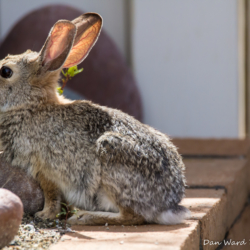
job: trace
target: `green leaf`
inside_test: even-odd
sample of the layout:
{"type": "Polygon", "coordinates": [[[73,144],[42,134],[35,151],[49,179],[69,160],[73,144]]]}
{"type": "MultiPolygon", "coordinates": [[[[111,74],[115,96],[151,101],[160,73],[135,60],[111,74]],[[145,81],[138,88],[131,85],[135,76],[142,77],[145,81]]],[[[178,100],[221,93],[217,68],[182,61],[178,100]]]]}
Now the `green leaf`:
{"type": "Polygon", "coordinates": [[[63,208],[61,208],[64,213],[66,213],[66,210],[63,208]]]}
{"type": "Polygon", "coordinates": [[[67,71],[65,76],[70,75],[68,76],[73,77],[77,74],[81,73],[83,70],[83,68],[78,70],[77,66],[72,66],[74,67],[70,67],[67,71]]]}
{"type": "Polygon", "coordinates": [[[77,210],[73,210],[69,212],[73,213],[77,213],[79,211],[77,210]]]}
{"type": "Polygon", "coordinates": [[[63,91],[60,86],[59,88],[58,86],[57,91],[59,94],[60,95],[64,94],[63,93],[63,91]]]}
{"type": "Polygon", "coordinates": [[[77,66],[72,66],[74,67],[70,67],[67,72],[69,76],[73,77],[75,75],[75,71],[77,71],[77,66]]]}
{"type": "Polygon", "coordinates": [[[80,69],[75,71],[75,75],[81,73],[83,70],[83,68],[80,69]]]}
{"type": "Polygon", "coordinates": [[[67,72],[65,73],[62,69],[62,74],[66,77],[67,76],[67,72]]]}
{"type": "Polygon", "coordinates": [[[67,207],[67,204],[62,202],[61,203],[61,204],[67,207]]]}
{"type": "MultiPolygon", "coordinates": [[[[69,80],[76,75],[82,72],[83,70],[83,68],[79,69],[77,67],[77,65],[69,68],[64,72],[64,70],[61,71],[65,78],[63,79],[62,80],[63,84],[63,88],[64,88],[66,84],[68,81],[69,80]]],[[[60,88],[57,88],[57,90],[60,96],[61,95],[63,94],[63,90],[62,88],[58,87],[60,88]]]]}
{"type": "Polygon", "coordinates": [[[57,214],[56,217],[59,217],[61,215],[66,215],[66,213],[65,212],[61,212],[57,214]]]}

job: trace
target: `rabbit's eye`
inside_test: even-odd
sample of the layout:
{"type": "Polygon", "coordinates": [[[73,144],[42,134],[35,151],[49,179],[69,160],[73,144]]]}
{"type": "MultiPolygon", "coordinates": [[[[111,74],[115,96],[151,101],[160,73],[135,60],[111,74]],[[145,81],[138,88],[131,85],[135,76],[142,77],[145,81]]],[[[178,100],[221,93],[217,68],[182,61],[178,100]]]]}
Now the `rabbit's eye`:
{"type": "Polygon", "coordinates": [[[11,69],[5,66],[3,66],[0,71],[0,73],[1,77],[6,78],[10,78],[12,76],[13,72],[11,69]]]}

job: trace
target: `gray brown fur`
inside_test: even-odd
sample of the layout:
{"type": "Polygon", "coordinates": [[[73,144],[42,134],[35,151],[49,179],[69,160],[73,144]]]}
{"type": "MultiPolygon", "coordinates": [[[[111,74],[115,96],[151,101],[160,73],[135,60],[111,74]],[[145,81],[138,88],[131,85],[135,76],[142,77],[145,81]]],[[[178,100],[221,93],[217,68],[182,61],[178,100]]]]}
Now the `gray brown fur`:
{"type": "Polygon", "coordinates": [[[176,148],[166,135],[148,126],[141,123],[132,117],[118,110],[100,106],[87,101],[70,101],[58,96],[56,89],[62,64],[57,70],[52,72],[43,67],[42,63],[44,59],[42,53],[28,51],[23,54],[16,56],[9,56],[0,62],[0,68],[4,65],[13,65],[18,76],[15,80],[0,78],[0,136],[6,160],[14,165],[20,166],[40,182],[45,194],[45,205],[44,210],[36,215],[43,218],[48,217],[53,218],[60,209],[60,202],[62,198],[83,210],[71,218],[72,224],[138,224],[146,222],[168,223],[155,218],[168,210],[177,215],[183,213],[187,214],[188,210],[178,204],[184,196],[185,189],[184,166],[182,159],[176,148]]]}

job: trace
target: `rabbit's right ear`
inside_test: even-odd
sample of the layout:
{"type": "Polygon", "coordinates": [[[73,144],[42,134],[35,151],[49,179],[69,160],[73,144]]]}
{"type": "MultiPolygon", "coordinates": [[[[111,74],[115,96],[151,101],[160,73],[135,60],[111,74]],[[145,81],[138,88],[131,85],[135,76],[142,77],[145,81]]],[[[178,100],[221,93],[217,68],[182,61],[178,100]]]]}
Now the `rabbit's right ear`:
{"type": "Polygon", "coordinates": [[[56,70],[62,67],[68,56],[74,42],[75,37],[77,28],[76,27],[72,22],[65,20],[60,20],[53,26],[43,47],[40,52],[40,59],[42,62],[42,66],[45,67],[45,70],[52,71],[56,70]]]}
{"type": "Polygon", "coordinates": [[[91,49],[94,45],[98,38],[99,37],[102,26],[102,18],[99,14],[95,13],[85,13],[72,21],[73,24],[76,25],[77,29],[77,33],[75,39],[73,47],[67,59],[64,64],[63,68],[68,68],[79,64],[86,58],[91,49]]]}

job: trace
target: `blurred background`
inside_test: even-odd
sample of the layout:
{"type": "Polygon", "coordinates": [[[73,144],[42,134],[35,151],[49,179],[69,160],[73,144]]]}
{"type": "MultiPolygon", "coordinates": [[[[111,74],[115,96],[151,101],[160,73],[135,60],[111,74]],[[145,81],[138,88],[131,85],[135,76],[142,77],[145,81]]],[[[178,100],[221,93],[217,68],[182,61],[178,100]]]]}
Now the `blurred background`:
{"type": "MultiPolygon", "coordinates": [[[[74,83],[68,94],[71,98],[83,98],[90,99],[101,104],[119,108],[148,124],[174,137],[229,138],[244,138],[250,130],[249,115],[250,107],[248,103],[250,92],[249,92],[248,62],[250,58],[248,54],[248,23],[249,15],[247,0],[100,0],[73,0],[69,1],[43,0],[24,0],[20,1],[10,0],[0,0],[0,53],[2,57],[13,51],[18,48],[24,48],[20,44],[25,42],[26,36],[22,31],[21,22],[31,13],[51,4],[61,4],[70,6],[81,13],[86,12],[97,12],[104,18],[103,30],[108,39],[100,38],[97,44],[97,49],[90,52],[89,64],[92,68],[93,74],[89,74],[88,82],[81,91],[74,83]],[[95,78],[96,86],[87,91],[91,86],[91,80],[100,72],[95,67],[99,59],[104,61],[98,67],[106,70],[100,73],[100,78],[95,78]],[[121,67],[122,77],[115,76],[121,67]],[[113,65],[106,69],[106,65],[110,64],[112,58],[113,65]],[[112,52],[113,46],[116,51],[112,52]]],[[[43,15],[44,19],[38,22],[32,21],[26,22],[26,33],[33,33],[33,39],[28,48],[35,50],[39,29],[48,34],[51,25],[45,28],[46,16],[46,10],[43,15]]],[[[87,60],[81,77],[88,74],[87,60]]],[[[50,13],[51,20],[58,16],[55,11],[50,13]]],[[[38,17],[38,11],[32,18],[38,17]]]]}

